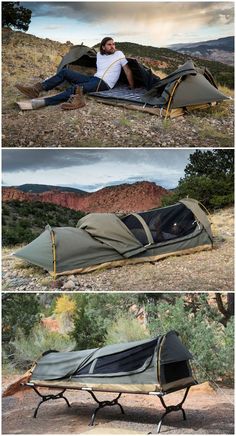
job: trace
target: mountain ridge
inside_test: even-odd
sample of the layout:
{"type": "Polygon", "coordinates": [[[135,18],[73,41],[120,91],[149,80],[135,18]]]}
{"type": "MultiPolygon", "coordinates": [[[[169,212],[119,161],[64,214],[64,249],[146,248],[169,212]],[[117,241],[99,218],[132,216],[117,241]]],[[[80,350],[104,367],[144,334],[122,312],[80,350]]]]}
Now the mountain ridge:
{"type": "Polygon", "coordinates": [[[64,191],[54,190],[39,192],[25,192],[13,187],[2,187],[2,201],[6,202],[14,200],[31,202],[36,201],[40,201],[44,203],[50,203],[78,211],[89,212],[134,212],[147,210],[155,207],[159,207],[161,203],[161,198],[165,195],[170,194],[170,191],[152,182],[145,181],[132,184],[125,184],[113,186],[109,186],[92,193],[84,193],[64,191]]]}
{"type": "Polygon", "coordinates": [[[169,48],[176,51],[176,52],[193,56],[206,60],[218,61],[228,65],[233,66],[234,64],[234,36],[229,36],[231,37],[220,38],[216,40],[210,40],[192,43],[183,43],[170,45],[169,48]]]}

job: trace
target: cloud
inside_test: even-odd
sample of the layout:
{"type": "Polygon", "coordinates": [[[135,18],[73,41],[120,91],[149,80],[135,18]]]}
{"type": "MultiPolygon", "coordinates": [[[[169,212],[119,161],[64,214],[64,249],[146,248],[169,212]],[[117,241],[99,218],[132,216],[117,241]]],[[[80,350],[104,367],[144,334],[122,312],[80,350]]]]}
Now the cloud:
{"type": "MultiPolygon", "coordinates": [[[[83,39],[89,39],[91,34],[92,39],[98,42],[105,34],[109,34],[119,41],[124,41],[137,42],[158,47],[163,46],[177,42],[188,42],[198,40],[206,40],[204,30],[212,33],[211,38],[216,38],[226,34],[233,34],[234,6],[233,2],[136,2],[41,2],[35,2],[25,2],[21,3],[32,10],[32,27],[35,18],[39,19],[47,16],[47,20],[73,20],[73,29],[78,28],[78,32],[82,32],[83,39]],[[182,36],[176,39],[176,29],[181,29],[182,36]],[[85,30],[85,26],[92,31],[85,30]]],[[[72,40],[73,32],[71,32],[71,38],[68,34],[66,37],[72,40]]]]}
{"type": "Polygon", "coordinates": [[[3,170],[3,175],[5,183],[9,185],[19,185],[25,183],[44,183],[56,185],[80,187],[82,189],[94,190],[106,186],[123,183],[133,183],[140,180],[154,181],[167,187],[174,187],[183,175],[189,156],[194,151],[184,150],[165,150],[151,149],[147,150],[133,149],[71,150],[44,150],[40,149],[30,150],[15,149],[13,150],[3,150],[2,154],[3,170]]]}
{"type": "MultiPolygon", "coordinates": [[[[8,150],[4,149],[2,153],[2,168],[3,172],[10,172],[30,170],[32,171],[39,170],[60,169],[73,167],[90,166],[95,166],[101,163],[107,164],[111,163],[118,164],[130,163],[162,164],[166,166],[182,166],[183,161],[185,162],[190,154],[189,150],[142,150],[136,149],[130,150],[126,149],[78,150],[64,150],[42,149],[28,150],[16,149],[8,150]]],[[[120,170],[123,169],[121,165],[120,170]]]]}

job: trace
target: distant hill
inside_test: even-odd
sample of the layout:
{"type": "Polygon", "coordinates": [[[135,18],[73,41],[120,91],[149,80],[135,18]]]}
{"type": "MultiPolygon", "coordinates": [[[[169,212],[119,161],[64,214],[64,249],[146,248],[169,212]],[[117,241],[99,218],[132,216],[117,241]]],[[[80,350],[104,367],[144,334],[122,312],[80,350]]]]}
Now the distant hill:
{"type": "Polygon", "coordinates": [[[124,184],[106,187],[90,194],[83,191],[77,190],[71,192],[66,188],[62,189],[57,187],[48,185],[48,190],[46,190],[46,185],[24,185],[32,188],[29,190],[21,190],[20,186],[16,187],[2,187],[2,202],[16,201],[23,202],[38,202],[55,204],[59,206],[78,211],[82,211],[86,213],[91,212],[134,212],[146,210],[155,207],[159,207],[161,203],[161,198],[169,192],[168,190],[151,182],[144,181],[131,184],[124,184]],[[40,191],[39,186],[43,186],[40,191]]]}
{"type": "Polygon", "coordinates": [[[230,37],[220,38],[216,40],[211,40],[193,43],[178,44],[174,44],[168,47],[182,54],[186,54],[204,59],[212,60],[217,61],[230,65],[234,66],[234,37],[230,37]]]}
{"type": "Polygon", "coordinates": [[[19,190],[23,192],[41,193],[50,191],[67,192],[73,192],[77,193],[81,195],[88,195],[89,193],[85,191],[70,187],[64,187],[51,185],[37,184],[22,184],[24,185],[15,186],[11,186],[11,188],[14,188],[19,190]]]}

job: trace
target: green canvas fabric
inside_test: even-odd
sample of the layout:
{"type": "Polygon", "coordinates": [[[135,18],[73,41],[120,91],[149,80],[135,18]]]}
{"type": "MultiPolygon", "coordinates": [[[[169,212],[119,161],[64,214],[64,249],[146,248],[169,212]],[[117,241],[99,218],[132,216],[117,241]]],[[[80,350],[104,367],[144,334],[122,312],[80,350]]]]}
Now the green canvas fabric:
{"type": "Polygon", "coordinates": [[[101,241],[104,244],[111,247],[123,256],[125,257],[129,257],[137,253],[137,252],[144,251],[143,245],[136,239],[132,233],[119,218],[116,214],[112,213],[92,213],[80,219],[77,225],[78,228],[84,230],[97,240],[101,241]]]}
{"type": "Polygon", "coordinates": [[[179,108],[187,106],[216,102],[220,102],[229,98],[222,93],[217,88],[213,78],[209,71],[194,67],[193,62],[189,60],[172,73],[158,83],[149,91],[143,97],[147,104],[154,105],[158,107],[162,107],[167,106],[170,96],[173,91],[173,99],[171,103],[171,108],[179,108]],[[175,90],[173,90],[178,79],[181,79],[175,90]]]}
{"type": "Polygon", "coordinates": [[[38,362],[33,372],[33,380],[57,380],[63,378],[67,378],[73,374],[80,365],[88,359],[90,355],[96,351],[96,349],[91,349],[87,350],[66,352],[52,352],[41,357],[38,362]]]}
{"type": "Polygon", "coordinates": [[[48,271],[53,271],[53,264],[52,245],[51,234],[52,228],[48,225],[47,225],[44,232],[30,243],[29,244],[13,253],[15,256],[23,259],[33,264],[35,264],[43,268],[48,271]]]}
{"type": "Polygon", "coordinates": [[[192,354],[191,354],[183,344],[174,330],[165,335],[165,338],[161,347],[160,362],[162,364],[177,362],[188,360],[193,358],[192,354]]]}
{"type": "Polygon", "coordinates": [[[22,258],[34,264],[38,265],[51,272],[54,270],[53,265],[53,250],[51,237],[50,235],[52,230],[55,234],[56,254],[56,269],[57,273],[63,272],[85,267],[89,265],[115,260],[121,260],[123,257],[113,249],[107,245],[103,244],[94,238],[93,238],[84,230],[71,227],[54,228],[52,229],[48,226],[45,231],[37,238],[25,247],[24,247],[13,254],[17,257],[22,258]]]}

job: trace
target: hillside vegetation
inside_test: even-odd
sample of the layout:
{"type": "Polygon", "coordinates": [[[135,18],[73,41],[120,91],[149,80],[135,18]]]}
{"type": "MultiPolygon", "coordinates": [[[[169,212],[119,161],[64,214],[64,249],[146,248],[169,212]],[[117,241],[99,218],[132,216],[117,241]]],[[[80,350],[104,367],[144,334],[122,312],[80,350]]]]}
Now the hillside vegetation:
{"type": "Polygon", "coordinates": [[[30,242],[41,234],[47,224],[54,226],[70,226],[75,227],[78,221],[85,214],[73,210],[50,204],[39,202],[29,202],[11,201],[2,204],[2,242],[3,246],[11,246],[17,244],[30,242]]]}

